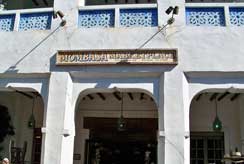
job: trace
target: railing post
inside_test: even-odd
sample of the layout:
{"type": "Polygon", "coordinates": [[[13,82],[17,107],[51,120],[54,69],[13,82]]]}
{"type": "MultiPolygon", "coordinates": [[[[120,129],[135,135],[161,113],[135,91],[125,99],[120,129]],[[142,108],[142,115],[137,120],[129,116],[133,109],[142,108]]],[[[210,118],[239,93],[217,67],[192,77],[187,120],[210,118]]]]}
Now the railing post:
{"type": "Polygon", "coordinates": [[[230,20],[229,6],[225,5],[224,7],[225,19],[226,26],[230,26],[231,25],[230,20]]]}
{"type": "Polygon", "coordinates": [[[18,9],[15,15],[14,27],[13,31],[18,31],[20,18],[20,12],[18,9]]]}
{"type": "Polygon", "coordinates": [[[115,15],[114,20],[115,18],[114,22],[115,20],[114,24],[115,22],[114,27],[119,27],[120,25],[120,8],[116,7],[115,10],[115,15]]]}

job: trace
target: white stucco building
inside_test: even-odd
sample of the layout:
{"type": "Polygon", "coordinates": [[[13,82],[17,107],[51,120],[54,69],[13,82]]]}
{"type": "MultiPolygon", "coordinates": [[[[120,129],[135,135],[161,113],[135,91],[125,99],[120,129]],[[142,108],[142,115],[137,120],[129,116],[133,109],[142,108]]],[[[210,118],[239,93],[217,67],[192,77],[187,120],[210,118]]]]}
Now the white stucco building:
{"type": "Polygon", "coordinates": [[[0,105],[6,107],[11,118],[10,123],[14,126],[15,135],[8,135],[0,145],[3,149],[0,152],[1,157],[11,158],[12,163],[55,164],[91,164],[95,163],[118,164],[122,163],[197,164],[221,163],[224,155],[236,150],[244,154],[244,50],[242,45],[244,41],[244,4],[240,1],[231,2],[213,1],[156,0],[136,0],[107,0],[103,1],[87,0],[44,0],[22,1],[18,4],[14,1],[0,0],[1,7],[0,12],[0,105]],[[223,128],[219,131],[214,131],[212,125],[217,116],[221,122],[223,128]],[[126,123],[123,131],[118,130],[118,121],[121,116],[126,123]],[[165,12],[171,5],[173,10],[179,7],[179,15],[165,12]],[[35,121],[34,127],[29,126],[33,116],[35,121]],[[174,22],[169,21],[173,15],[174,22]]]}

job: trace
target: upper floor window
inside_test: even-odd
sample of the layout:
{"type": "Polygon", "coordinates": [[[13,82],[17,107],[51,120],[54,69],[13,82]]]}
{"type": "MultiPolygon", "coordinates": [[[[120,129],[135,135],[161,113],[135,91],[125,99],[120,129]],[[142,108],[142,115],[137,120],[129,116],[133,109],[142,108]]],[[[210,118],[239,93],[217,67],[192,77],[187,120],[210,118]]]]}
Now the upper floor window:
{"type": "Polygon", "coordinates": [[[53,1],[55,0],[0,0],[0,10],[12,10],[25,9],[42,8],[48,8],[53,6],[53,1]]]}
{"type": "Polygon", "coordinates": [[[86,0],[85,3],[87,5],[107,5],[122,4],[145,4],[156,3],[156,0],[86,0]]]}

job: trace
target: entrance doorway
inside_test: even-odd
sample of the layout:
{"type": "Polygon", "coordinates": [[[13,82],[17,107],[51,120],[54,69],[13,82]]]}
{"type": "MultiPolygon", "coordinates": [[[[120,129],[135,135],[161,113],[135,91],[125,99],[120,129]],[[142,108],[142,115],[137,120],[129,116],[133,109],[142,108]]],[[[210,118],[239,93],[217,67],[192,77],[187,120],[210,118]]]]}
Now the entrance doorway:
{"type": "Polygon", "coordinates": [[[241,133],[243,126],[241,122],[242,115],[242,110],[243,106],[241,104],[243,97],[242,93],[231,93],[226,90],[213,91],[209,90],[208,92],[202,92],[195,96],[191,103],[190,116],[190,129],[191,133],[190,138],[190,158],[191,164],[221,164],[225,161],[227,161],[232,158],[232,154],[242,151],[241,138],[242,138],[241,133]]]}
{"type": "Polygon", "coordinates": [[[152,97],[142,92],[116,92],[100,93],[94,92],[96,93],[91,93],[82,98],[79,104],[76,114],[76,132],[74,152],[74,164],[149,164],[155,164],[157,163],[158,115],[156,104],[152,97]],[[121,130],[121,124],[123,128],[121,130]]]}
{"type": "Polygon", "coordinates": [[[41,148],[42,140],[41,127],[43,126],[44,110],[44,105],[43,100],[40,94],[35,91],[31,89],[13,88],[8,88],[8,90],[0,91],[0,112],[6,114],[1,115],[1,120],[7,117],[8,126],[3,127],[3,122],[1,125],[1,132],[6,131],[6,128],[8,128],[8,132],[11,128],[11,133],[7,133],[2,139],[0,143],[0,158],[8,158],[11,164],[23,164],[27,163],[40,164],[41,162],[41,148]]]}
{"type": "Polygon", "coordinates": [[[147,160],[149,164],[156,163],[157,159],[157,139],[156,135],[157,131],[157,119],[151,118],[136,118],[138,119],[132,118],[126,119],[126,130],[122,131],[118,131],[117,126],[117,119],[113,118],[84,118],[84,124],[85,128],[90,129],[90,139],[86,140],[86,164],[100,163],[101,164],[127,164],[131,163],[136,164],[144,164],[147,160]]]}

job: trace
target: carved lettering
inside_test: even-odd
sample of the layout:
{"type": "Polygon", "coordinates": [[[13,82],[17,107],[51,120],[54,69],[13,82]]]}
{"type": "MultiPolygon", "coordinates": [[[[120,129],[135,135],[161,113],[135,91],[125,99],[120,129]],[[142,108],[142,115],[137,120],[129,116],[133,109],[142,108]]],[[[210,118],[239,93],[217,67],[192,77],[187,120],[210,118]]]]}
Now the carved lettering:
{"type": "Polygon", "coordinates": [[[110,51],[106,51],[100,50],[102,51],[95,51],[97,52],[89,51],[62,51],[58,52],[57,57],[57,62],[56,60],[57,65],[61,65],[63,64],[69,65],[77,64],[75,65],[92,64],[118,64],[122,62],[124,62],[132,64],[164,64],[177,64],[177,54],[176,50],[136,50],[138,51],[132,50],[126,50],[110,51]]]}

